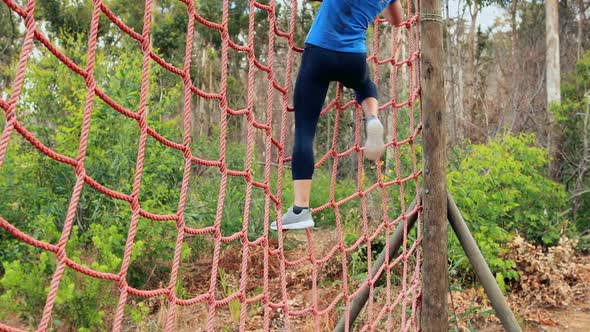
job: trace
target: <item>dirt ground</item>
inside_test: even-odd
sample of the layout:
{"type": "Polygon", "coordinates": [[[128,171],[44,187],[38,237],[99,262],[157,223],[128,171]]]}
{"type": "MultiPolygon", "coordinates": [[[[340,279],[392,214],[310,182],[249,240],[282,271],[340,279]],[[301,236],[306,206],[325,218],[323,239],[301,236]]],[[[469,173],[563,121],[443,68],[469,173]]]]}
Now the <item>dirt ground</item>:
{"type": "Polygon", "coordinates": [[[582,306],[574,306],[565,310],[552,311],[554,318],[561,326],[543,326],[529,329],[529,331],[549,331],[553,332],[562,331],[581,332],[590,331],[590,303],[586,303],[582,306]]]}
{"type": "MultiPolygon", "coordinates": [[[[532,306],[517,307],[522,304],[511,304],[520,323],[526,332],[590,331],[590,257],[578,257],[576,263],[579,267],[580,284],[573,287],[575,293],[574,300],[566,306],[561,308],[532,306]]],[[[289,289],[290,306],[295,310],[300,310],[311,303],[311,264],[303,264],[288,272],[287,285],[289,289]]],[[[181,308],[178,315],[176,331],[206,331],[207,309],[206,305],[181,308]]],[[[293,232],[287,235],[285,245],[290,248],[286,254],[287,259],[294,260],[308,254],[305,234],[293,232]]],[[[215,323],[216,327],[227,326],[219,331],[237,331],[235,322],[239,316],[224,307],[217,310],[215,323]]],[[[237,246],[226,251],[220,262],[221,268],[230,271],[239,271],[241,262],[241,248],[237,246]]],[[[314,254],[326,253],[338,240],[329,233],[314,232],[314,254]]],[[[280,302],[279,267],[278,261],[271,260],[269,268],[271,300],[280,302]]],[[[191,295],[205,292],[209,284],[208,269],[196,275],[192,283],[185,283],[191,295]]],[[[247,331],[263,331],[262,307],[258,305],[249,309],[247,331]]],[[[325,308],[340,291],[338,286],[332,287],[327,286],[318,288],[319,308],[325,308]]],[[[312,317],[291,319],[291,330],[304,332],[316,330],[316,323],[312,317]]],[[[501,324],[494,315],[490,319],[474,321],[477,331],[503,331],[501,324]]],[[[254,250],[248,263],[255,278],[262,278],[262,251],[258,252],[254,250]]],[[[321,331],[331,331],[341,314],[332,312],[320,319],[319,326],[321,331]]],[[[339,265],[328,263],[326,270],[321,273],[334,280],[341,278],[339,265]]],[[[272,314],[270,327],[272,331],[284,331],[283,318],[281,314],[272,314]]],[[[460,324],[459,331],[469,331],[467,324],[460,324]]],[[[161,322],[165,321],[165,312],[160,312],[160,317],[155,319],[161,322]]],[[[254,291],[258,284],[254,283],[247,289],[254,291]]],[[[200,266],[207,266],[210,262],[203,261],[200,266]]],[[[455,325],[450,325],[449,330],[456,330],[455,325]]],[[[523,303],[510,298],[509,302],[523,303]]],[[[239,282],[236,274],[232,282],[239,282]]],[[[481,301],[486,302],[481,294],[481,301]]],[[[158,330],[149,328],[144,330],[158,330]]]]}
{"type": "MultiPolygon", "coordinates": [[[[580,332],[590,331],[590,256],[575,258],[578,283],[572,286],[573,300],[564,307],[541,307],[535,304],[528,304],[512,298],[508,300],[525,332],[559,332],[563,331],[580,332]]],[[[312,264],[301,264],[285,270],[290,310],[301,310],[313,303],[311,287],[312,264]]],[[[219,265],[222,277],[218,281],[218,300],[238,290],[242,259],[242,248],[240,244],[226,248],[222,253],[219,265]]],[[[182,274],[184,293],[183,298],[190,298],[207,292],[210,285],[211,259],[207,252],[189,264],[182,274]]],[[[342,279],[341,263],[337,260],[329,260],[318,274],[323,279],[318,281],[318,306],[320,310],[326,308],[341,291],[338,281],[342,279]]],[[[205,302],[196,305],[177,308],[174,330],[180,332],[206,331],[209,306],[205,302]]],[[[147,304],[153,309],[152,314],[138,326],[126,320],[124,331],[145,332],[162,331],[167,318],[166,299],[147,299],[147,304]]],[[[246,291],[250,297],[260,294],[262,285],[264,249],[260,248],[252,248],[248,255],[248,277],[246,291]]],[[[332,331],[342,311],[333,310],[316,321],[312,316],[291,318],[291,331],[332,331]]],[[[240,311],[239,300],[216,310],[214,321],[215,331],[238,331],[237,327],[240,311]]],[[[305,233],[290,232],[285,238],[286,258],[292,261],[309,254],[305,233]]],[[[271,258],[268,265],[269,277],[269,299],[276,304],[282,300],[280,280],[280,265],[277,258],[271,258]]],[[[313,236],[313,251],[315,256],[320,257],[326,254],[338,241],[334,232],[314,231],[313,236]]],[[[263,306],[258,302],[247,306],[247,331],[263,331],[263,306]]],[[[498,319],[493,315],[485,319],[478,317],[469,321],[479,332],[504,331],[498,319]]],[[[481,290],[470,289],[465,292],[463,302],[455,295],[454,302],[455,307],[468,307],[467,303],[474,300],[483,307],[488,306],[481,290]]],[[[285,331],[284,316],[273,309],[269,316],[271,331],[285,331]]],[[[459,324],[451,324],[448,330],[470,331],[466,323],[467,319],[462,319],[459,324]]],[[[26,329],[21,322],[13,320],[2,322],[9,325],[26,329]]],[[[374,305],[376,312],[383,301],[383,294],[379,294],[374,305]]],[[[398,319],[401,310],[397,309],[392,316],[398,319]]],[[[399,321],[395,321],[393,331],[399,330],[399,321]]],[[[274,241],[269,244],[274,249],[278,244],[274,241]]],[[[360,320],[367,319],[361,315],[360,320]]],[[[362,280],[352,281],[358,283],[362,280]]]]}
{"type": "MultiPolygon", "coordinates": [[[[524,332],[586,332],[590,331],[590,256],[576,257],[574,264],[578,265],[577,271],[580,282],[572,287],[574,291],[573,301],[566,306],[561,308],[551,307],[541,307],[532,305],[529,307],[520,307],[514,308],[517,319],[520,321],[524,332]]],[[[486,325],[481,331],[502,331],[504,330],[498,320],[486,325]]]]}
{"type": "MultiPolygon", "coordinates": [[[[520,318],[522,327],[524,332],[586,332],[590,331],[590,303],[579,303],[571,305],[568,309],[547,309],[539,310],[537,316],[537,321],[526,321],[522,322],[522,318],[520,318]]],[[[504,331],[500,323],[495,322],[482,328],[478,330],[481,332],[487,332],[504,331]]]]}
{"type": "Polygon", "coordinates": [[[551,332],[560,332],[564,331],[575,332],[586,332],[590,331],[590,290],[586,290],[586,294],[581,294],[580,298],[566,308],[562,309],[553,308],[545,309],[539,309],[539,322],[525,322],[525,331],[532,332],[542,331],[551,332]]]}

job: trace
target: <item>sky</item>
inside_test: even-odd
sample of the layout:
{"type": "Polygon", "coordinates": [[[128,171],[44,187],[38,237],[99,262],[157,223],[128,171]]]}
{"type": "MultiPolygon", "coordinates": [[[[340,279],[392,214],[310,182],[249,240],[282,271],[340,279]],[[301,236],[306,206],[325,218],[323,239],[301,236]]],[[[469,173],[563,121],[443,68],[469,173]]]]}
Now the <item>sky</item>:
{"type": "MultiPolygon", "coordinates": [[[[495,20],[502,15],[506,15],[505,14],[504,10],[498,6],[487,6],[478,14],[477,23],[484,30],[493,25],[495,20]]],[[[457,17],[459,4],[464,7],[466,0],[449,0],[449,11],[451,17],[457,17]]],[[[470,19],[469,11],[466,10],[465,17],[466,21],[470,19]]],[[[443,0],[443,4],[444,6],[445,0],[443,0]]],[[[443,9],[443,15],[444,13],[444,7],[443,9]]]]}

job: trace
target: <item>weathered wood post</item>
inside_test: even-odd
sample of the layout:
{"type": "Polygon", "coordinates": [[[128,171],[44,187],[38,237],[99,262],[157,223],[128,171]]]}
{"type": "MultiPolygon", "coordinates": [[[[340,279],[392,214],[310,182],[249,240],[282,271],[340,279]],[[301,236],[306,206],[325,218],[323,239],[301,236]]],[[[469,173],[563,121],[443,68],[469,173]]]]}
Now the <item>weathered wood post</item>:
{"type": "Polygon", "coordinates": [[[423,230],[422,297],[421,326],[423,331],[428,332],[435,331],[446,332],[448,323],[447,312],[448,271],[447,266],[447,197],[446,174],[446,108],[443,65],[444,58],[443,45],[443,22],[441,14],[441,0],[420,0],[421,34],[421,96],[420,100],[422,104],[424,129],[424,173],[423,230]]]}

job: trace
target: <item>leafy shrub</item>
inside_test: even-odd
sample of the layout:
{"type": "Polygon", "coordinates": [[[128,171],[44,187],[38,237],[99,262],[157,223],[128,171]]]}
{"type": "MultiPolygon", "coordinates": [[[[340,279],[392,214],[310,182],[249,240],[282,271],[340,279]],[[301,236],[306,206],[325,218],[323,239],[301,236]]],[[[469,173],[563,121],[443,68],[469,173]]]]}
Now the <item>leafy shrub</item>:
{"type": "MultiPolygon", "coordinates": [[[[12,136],[0,177],[0,189],[7,194],[0,195],[0,214],[24,232],[47,243],[58,243],[75,180],[75,172],[71,166],[56,162],[39,153],[19,135],[12,136]]],[[[23,124],[46,145],[63,154],[75,157],[78,152],[81,119],[86,91],[84,80],[74,74],[52,55],[31,58],[19,107],[23,124]]],[[[114,200],[85,185],[82,192],[66,251],[70,259],[101,272],[119,273],[131,219],[131,210],[127,202],[114,200]]],[[[131,192],[137,157],[139,134],[138,123],[119,114],[97,98],[94,103],[85,167],[88,175],[107,187],[127,194],[131,192]]],[[[55,256],[21,242],[5,232],[0,232],[0,258],[3,263],[0,273],[0,316],[15,312],[25,321],[33,322],[40,318],[51,279],[56,267],[55,256]]],[[[52,319],[56,327],[99,330],[107,327],[118,297],[116,284],[88,277],[66,268],[59,289],[52,319]]],[[[143,209],[158,213],[175,213],[182,176],[183,154],[148,138],[145,155],[140,200],[143,209]]],[[[169,279],[169,264],[161,264],[159,260],[171,260],[175,246],[175,232],[171,241],[169,228],[175,229],[174,223],[146,222],[140,218],[127,281],[133,286],[141,288],[153,271],[152,283],[169,279]]],[[[98,52],[95,76],[98,85],[110,96],[129,110],[137,110],[141,76],[142,54],[135,45],[98,52]]],[[[178,141],[178,117],[176,112],[182,84],[167,88],[165,95],[150,95],[148,99],[148,123],[163,136],[178,141]]],[[[84,59],[84,47],[80,41],[71,41],[72,59],[84,59]]],[[[157,91],[161,69],[154,65],[150,83],[150,91],[157,91]]],[[[183,246],[182,258],[188,253],[188,246],[183,246]]],[[[146,311],[138,307],[136,317],[146,311]]]]}
{"type": "MultiPolygon", "coordinates": [[[[579,230],[584,232],[590,229],[590,220],[589,216],[590,206],[590,195],[584,192],[589,186],[588,168],[584,142],[588,139],[588,130],[587,126],[590,109],[590,100],[588,94],[590,83],[590,51],[587,51],[578,61],[574,69],[570,72],[564,73],[561,86],[562,96],[561,103],[550,108],[554,115],[559,127],[556,131],[560,133],[560,151],[563,156],[560,161],[561,180],[566,186],[571,196],[571,218],[579,230]]],[[[582,249],[588,247],[581,240],[582,249]]]]}
{"type": "MultiPolygon", "coordinates": [[[[535,136],[523,134],[519,136],[506,136],[486,144],[472,145],[459,152],[448,174],[448,186],[472,232],[486,260],[494,273],[501,273],[506,279],[514,279],[518,277],[514,269],[514,262],[504,260],[500,257],[505,251],[505,244],[510,241],[514,233],[522,234],[526,239],[534,243],[545,245],[555,245],[560,236],[562,221],[559,216],[566,206],[566,194],[563,186],[546,178],[547,150],[534,146],[535,136]]],[[[463,254],[457,239],[453,234],[449,240],[449,252],[451,262],[462,260],[459,268],[463,271],[469,271],[468,261],[462,259],[463,254]]]]}

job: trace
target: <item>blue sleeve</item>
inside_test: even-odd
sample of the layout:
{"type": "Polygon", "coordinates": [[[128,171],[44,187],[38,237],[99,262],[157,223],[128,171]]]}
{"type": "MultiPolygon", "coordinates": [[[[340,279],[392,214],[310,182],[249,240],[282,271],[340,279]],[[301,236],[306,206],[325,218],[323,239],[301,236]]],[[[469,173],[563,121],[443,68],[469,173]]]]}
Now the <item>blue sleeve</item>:
{"type": "Polygon", "coordinates": [[[398,0],[393,0],[389,2],[390,5],[396,2],[398,0]]]}

